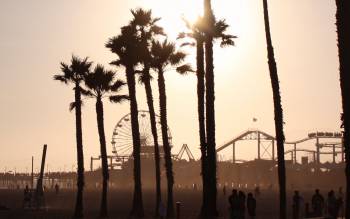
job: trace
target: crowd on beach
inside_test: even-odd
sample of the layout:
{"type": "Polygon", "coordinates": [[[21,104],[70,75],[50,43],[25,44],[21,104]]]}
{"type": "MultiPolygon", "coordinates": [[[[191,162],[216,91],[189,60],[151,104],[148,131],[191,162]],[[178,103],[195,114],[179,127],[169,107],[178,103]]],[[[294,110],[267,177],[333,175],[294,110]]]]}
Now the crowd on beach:
{"type": "MultiPolygon", "coordinates": [[[[300,195],[299,191],[295,190],[292,200],[292,213],[293,219],[310,218],[319,218],[336,219],[339,217],[343,218],[344,212],[344,205],[342,188],[339,188],[337,196],[333,190],[329,191],[326,200],[317,188],[311,199],[311,207],[309,202],[305,202],[304,198],[300,195]]],[[[260,191],[258,186],[253,193],[248,193],[247,198],[244,191],[239,191],[233,188],[231,195],[228,197],[230,216],[231,219],[244,219],[247,214],[250,219],[256,219],[256,210],[257,204],[256,197],[260,196],[260,191]]],[[[223,193],[226,194],[226,188],[224,187],[223,193]]]]}

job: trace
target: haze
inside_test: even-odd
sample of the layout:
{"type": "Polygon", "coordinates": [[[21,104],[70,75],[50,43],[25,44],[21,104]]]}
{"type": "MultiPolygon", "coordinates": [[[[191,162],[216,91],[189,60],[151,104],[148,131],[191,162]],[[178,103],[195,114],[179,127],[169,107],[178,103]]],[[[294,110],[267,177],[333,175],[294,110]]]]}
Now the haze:
{"type": "MultiPolygon", "coordinates": [[[[0,63],[1,69],[0,92],[0,167],[7,170],[29,171],[31,156],[35,156],[37,168],[43,144],[48,144],[47,162],[50,170],[72,170],[76,157],[74,113],[70,113],[68,109],[69,103],[73,101],[73,91],[52,80],[53,75],[59,72],[59,62],[69,62],[72,53],[82,57],[89,56],[92,61],[103,64],[109,68],[114,68],[107,64],[116,58],[104,45],[108,38],[119,34],[120,27],[128,22],[131,17],[129,9],[140,7],[153,10],[154,15],[162,17],[162,24],[173,40],[183,27],[181,16],[193,17],[188,7],[202,4],[202,0],[194,0],[187,4],[188,0],[106,0],[102,1],[84,0],[57,0],[53,1],[37,0],[28,1],[14,0],[1,0],[0,5],[0,63]]],[[[271,28],[280,78],[285,119],[286,140],[293,140],[304,137],[311,131],[339,131],[341,108],[335,25],[335,6],[333,1],[303,0],[270,0],[271,28]]],[[[214,12],[218,18],[225,18],[230,27],[230,32],[238,37],[235,47],[215,50],[216,110],[217,146],[249,128],[258,128],[274,135],[272,95],[267,62],[262,7],[260,1],[252,0],[213,0],[214,12]],[[257,122],[253,123],[252,118],[258,118],[257,122]]],[[[195,75],[181,76],[172,71],[166,75],[168,102],[168,118],[174,146],[173,153],[177,153],[183,143],[187,143],[197,158],[200,154],[196,108],[196,80],[195,75]]],[[[90,156],[99,156],[99,148],[94,101],[86,100],[83,109],[83,138],[87,170],[90,156]]],[[[105,124],[107,141],[111,138],[113,128],[119,119],[129,112],[129,104],[114,105],[105,103],[105,124]]],[[[252,147],[238,147],[236,154],[242,159],[255,158],[256,149],[252,147]]],[[[143,88],[139,86],[139,109],[147,109],[143,88]]],[[[187,52],[194,54],[195,50],[188,49],[187,52]]],[[[120,74],[124,75],[123,69],[119,69],[120,74]]]]}

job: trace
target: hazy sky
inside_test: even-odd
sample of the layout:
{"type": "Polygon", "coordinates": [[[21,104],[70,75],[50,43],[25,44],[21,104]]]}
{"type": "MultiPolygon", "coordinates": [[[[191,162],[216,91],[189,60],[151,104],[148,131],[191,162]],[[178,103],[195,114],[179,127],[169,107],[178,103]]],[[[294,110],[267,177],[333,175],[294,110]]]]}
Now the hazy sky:
{"type": "MultiPolygon", "coordinates": [[[[48,144],[47,162],[50,170],[71,170],[76,158],[75,129],[74,113],[69,113],[68,106],[74,97],[72,89],[52,80],[53,75],[59,73],[59,65],[60,61],[69,62],[72,53],[82,57],[88,56],[92,61],[106,65],[117,57],[103,46],[108,38],[119,34],[120,28],[132,18],[129,9],[140,7],[152,9],[155,15],[163,17],[161,23],[169,34],[171,39],[175,39],[177,33],[183,30],[182,15],[192,19],[201,11],[202,0],[77,0],[73,1],[69,0],[0,0],[0,65],[1,69],[0,92],[0,170],[17,170],[25,171],[30,168],[31,156],[35,156],[37,169],[43,143],[48,144]]],[[[286,139],[291,140],[305,137],[308,132],[318,130],[339,131],[339,119],[341,110],[335,26],[335,1],[305,0],[270,0],[270,16],[272,33],[281,85],[285,122],[286,139]]],[[[272,94],[267,64],[262,5],[262,0],[212,0],[216,18],[225,18],[230,27],[229,32],[238,36],[235,47],[225,48],[215,47],[216,116],[217,146],[249,128],[260,128],[269,133],[274,134],[272,94]],[[252,117],[258,118],[258,122],[253,124],[252,117]]],[[[199,153],[198,126],[196,110],[196,76],[190,75],[185,77],[169,71],[166,76],[168,102],[168,119],[173,138],[174,147],[173,152],[177,152],[183,143],[187,143],[198,158],[199,153]]],[[[96,124],[96,118],[93,100],[87,100],[83,108],[83,139],[87,170],[89,166],[89,157],[99,155],[99,145],[96,124]]],[[[129,104],[113,105],[105,102],[105,123],[107,142],[110,142],[113,128],[117,121],[129,111],[129,104]]],[[[255,158],[257,149],[240,143],[236,157],[241,158],[255,158]]],[[[139,109],[147,109],[143,87],[138,87],[139,109]]],[[[193,54],[195,50],[188,50],[193,54]]]]}

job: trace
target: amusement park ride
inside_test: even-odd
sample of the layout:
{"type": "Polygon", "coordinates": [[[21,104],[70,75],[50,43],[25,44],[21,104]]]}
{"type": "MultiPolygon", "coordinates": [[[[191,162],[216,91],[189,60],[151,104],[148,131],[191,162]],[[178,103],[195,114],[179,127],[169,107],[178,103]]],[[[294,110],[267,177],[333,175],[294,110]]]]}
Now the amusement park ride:
{"type": "MultiPolygon", "coordinates": [[[[296,155],[307,154],[312,156],[301,156],[301,163],[306,164],[311,163],[317,165],[321,165],[321,155],[332,155],[332,163],[336,165],[336,159],[337,155],[341,154],[341,163],[344,163],[344,151],[342,133],[334,132],[316,132],[309,133],[307,137],[296,141],[285,141],[285,148],[292,146],[292,149],[285,149],[285,155],[291,154],[290,162],[293,164],[298,164],[296,155]],[[314,145],[314,149],[301,145],[306,143],[314,145]]],[[[260,130],[255,129],[245,131],[227,142],[217,147],[216,151],[218,155],[232,146],[232,163],[243,163],[247,160],[237,159],[236,152],[237,143],[241,141],[257,141],[257,160],[268,160],[274,162],[276,161],[276,141],[275,137],[260,130]]],[[[108,156],[109,162],[110,169],[122,169],[123,164],[130,159],[132,159],[132,144],[131,117],[128,113],[120,119],[114,128],[111,142],[112,146],[112,155],[108,156]]],[[[149,111],[139,111],[138,117],[140,130],[141,150],[141,158],[152,158],[154,155],[154,146],[150,123],[149,111]]],[[[182,160],[185,152],[187,154],[189,161],[195,161],[194,157],[188,146],[184,144],[178,153],[173,155],[173,159],[176,161],[182,160]]],[[[157,128],[160,154],[163,156],[160,122],[160,117],[156,115],[157,128]]],[[[100,157],[91,157],[90,169],[93,170],[93,162],[102,158],[100,157]]],[[[168,126],[168,137],[170,145],[172,145],[172,135],[168,126]]]]}

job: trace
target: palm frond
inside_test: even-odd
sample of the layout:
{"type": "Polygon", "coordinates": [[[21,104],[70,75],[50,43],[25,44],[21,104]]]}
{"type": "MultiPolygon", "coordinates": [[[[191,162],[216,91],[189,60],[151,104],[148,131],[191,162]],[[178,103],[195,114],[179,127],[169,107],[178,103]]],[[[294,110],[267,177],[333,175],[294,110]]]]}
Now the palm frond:
{"type": "Polygon", "coordinates": [[[170,55],[169,60],[172,65],[176,65],[183,61],[185,59],[186,55],[184,52],[178,51],[178,52],[171,54],[171,57],[170,55]]]}
{"type": "Polygon", "coordinates": [[[182,75],[185,75],[191,72],[191,73],[194,72],[196,72],[191,68],[193,67],[189,64],[185,64],[183,65],[182,65],[176,68],[176,71],[182,75]]]}
{"type": "Polygon", "coordinates": [[[186,42],[181,44],[180,43],[180,47],[182,47],[191,46],[191,47],[195,46],[195,43],[193,42],[186,42]]]}
{"type": "Polygon", "coordinates": [[[166,35],[163,28],[159,26],[155,25],[152,25],[150,28],[150,32],[153,34],[157,35],[161,35],[166,36],[166,35]]]}
{"type": "MultiPolygon", "coordinates": [[[[70,112],[74,110],[77,106],[76,102],[71,102],[69,106],[69,110],[70,112]]],[[[82,107],[84,104],[84,103],[82,100],[80,104],[82,107]]]]}
{"type": "Polygon", "coordinates": [[[116,92],[120,91],[126,84],[126,82],[122,80],[118,79],[118,80],[114,82],[114,83],[110,88],[111,91],[116,92]]]}
{"type": "Polygon", "coordinates": [[[68,82],[67,78],[64,77],[64,75],[55,75],[54,74],[53,79],[61,82],[67,84],[68,82]]]}
{"type": "Polygon", "coordinates": [[[109,63],[110,65],[121,66],[122,64],[121,60],[119,59],[114,61],[113,61],[109,63]]]}
{"type": "Polygon", "coordinates": [[[95,97],[96,96],[91,90],[83,89],[85,88],[80,88],[80,91],[82,95],[89,97],[95,97]]]}
{"type": "Polygon", "coordinates": [[[113,95],[109,97],[109,100],[113,103],[121,103],[125,101],[129,100],[129,96],[127,95],[113,95]]]}

